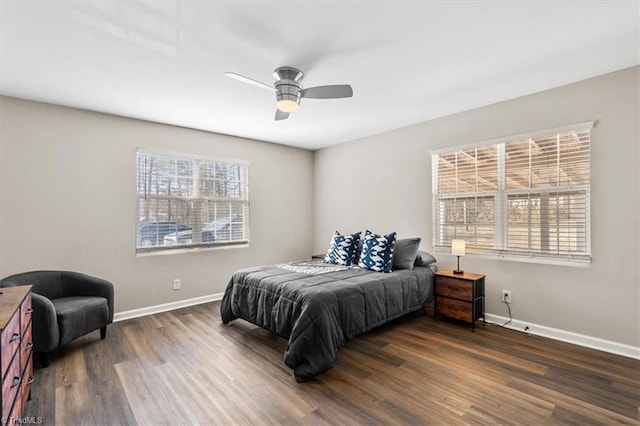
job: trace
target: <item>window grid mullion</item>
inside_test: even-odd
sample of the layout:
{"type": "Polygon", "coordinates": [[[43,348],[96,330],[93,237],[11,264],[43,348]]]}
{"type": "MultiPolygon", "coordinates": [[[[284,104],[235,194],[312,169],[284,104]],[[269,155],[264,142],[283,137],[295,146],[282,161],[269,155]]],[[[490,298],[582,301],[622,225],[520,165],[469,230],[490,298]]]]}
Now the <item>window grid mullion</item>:
{"type": "Polygon", "coordinates": [[[478,199],[477,194],[479,190],[479,186],[478,165],[479,165],[478,158],[478,152],[477,147],[474,150],[474,155],[475,163],[474,161],[475,171],[475,192],[476,194],[474,198],[474,214],[475,212],[474,221],[474,242],[478,242],[478,199]]]}
{"type": "Polygon", "coordinates": [[[496,196],[496,205],[495,224],[496,234],[496,248],[502,250],[506,248],[507,242],[507,207],[508,199],[505,195],[506,183],[507,177],[506,175],[505,146],[504,142],[497,145],[497,174],[498,190],[496,196]]]}
{"type": "Polygon", "coordinates": [[[529,138],[528,159],[528,205],[527,203],[528,209],[528,240],[527,247],[528,251],[531,251],[531,243],[532,235],[531,223],[532,213],[531,211],[532,207],[531,192],[533,176],[532,167],[532,153],[531,155],[533,139],[529,138]]]}

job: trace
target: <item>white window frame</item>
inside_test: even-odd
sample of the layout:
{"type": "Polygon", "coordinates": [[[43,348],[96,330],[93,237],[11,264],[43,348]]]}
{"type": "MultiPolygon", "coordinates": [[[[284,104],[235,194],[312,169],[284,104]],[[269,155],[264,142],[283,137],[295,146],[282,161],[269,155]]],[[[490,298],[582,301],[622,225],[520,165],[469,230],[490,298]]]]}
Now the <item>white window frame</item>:
{"type": "MultiPolygon", "coordinates": [[[[136,148],[136,217],[135,242],[136,255],[165,254],[235,247],[249,245],[249,215],[250,208],[249,182],[250,162],[242,160],[227,159],[142,148],[136,148]],[[173,200],[186,204],[189,213],[201,217],[200,221],[182,224],[191,225],[191,239],[187,239],[188,243],[183,243],[172,245],[158,245],[147,247],[141,245],[139,230],[143,224],[161,222],[158,217],[150,221],[141,220],[141,210],[140,203],[142,199],[173,200]],[[138,181],[140,175],[138,158],[140,154],[168,158],[175,160],[193,162],[193,186],[191,194],[184,196],[155,195],[147,193],[141,194],[138,181]],[[196,229],[206,225],[202,209],[198,209],[198,204],[211,202],[215,217],[218,204],[226,202],[242,209],[241,220],[236,224],[241,224],[242,230],[242,238],[210,242],[204,241],[204,229],[200,232],[193,233],[192,229],[196,229]],[[200,195],[199,190],[199,182],[201,178],[200,167],[200,162],[230,165],[238,167],[242,170],[243,179],[239,179],[241,187],[239,197],[228,198],[200,195]]],[[[218,229],[213,229],[210,233],[216,233],[218,229]]],[[[178,233],[174,239],[178,242],[178,233]]]]}
{"type": "MultiPolygon", "coordinates": [[[[579,185],[563,188],[563,193],[567,193],[573,189],[584,192],[586,205],[585,242],[586,249],[584,254],[576,255],[551,255],[544,253],[532,251],[524,253],[517,252],[507,249],[507,200],[509,195],[519,191],[506,189],[506,165],[505,146],[510,142],[528,139],[535,139],[555,134],[589,131],[594,127],[594,121],[589,121],[555,128],[542,130],[516,135],[481,141],[449,148],[445,148],[431,151],[432,163],[432,210],[433,244],[434,250],[438,253],[451,253],[450,244],[439,244],[444,238],[444,224],[439,230],[437,224],[442,222],[444,212],[437,212],[440,198],[448,198],[491,195],[495,195],[494,214],[495,218],[494,247],[490,250],[478,250],[468,243],[466,247],[467,255],[486,258],[538,263],[578,266],[586,266],[591,263],[591,240],[590,177],[588,185],[579,185]],[[440,154],[448,154],[473,148],[486,147],[493,145],[497,146],[497,174],[498,190],[489,192],[459,193],[445,195],[440,197],[438,193],[438,159],[440,154]]],[[[545,192],[545,190],[527,190],[524,192],[545,192]]],[[[589,147],[589,156],[591,151],[589,147]]]]}

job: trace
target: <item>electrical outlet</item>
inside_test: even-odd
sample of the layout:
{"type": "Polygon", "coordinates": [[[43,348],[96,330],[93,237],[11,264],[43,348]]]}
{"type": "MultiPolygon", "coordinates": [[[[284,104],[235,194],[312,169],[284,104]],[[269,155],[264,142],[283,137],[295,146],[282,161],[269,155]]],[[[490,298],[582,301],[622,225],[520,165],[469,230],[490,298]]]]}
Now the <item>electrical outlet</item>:
{"type": "Polygon", "coordinates": [[[512,303],[512,299],[511,292],[510,290],[502,290],[502,296],[501,301],[504,303],[512,303]]]}
{"type": "Polygon", "coordinates": [[[179,290],[181,287],[181,280],[179,279],[174,279],[173,282],[173,290],[179,290]]]}

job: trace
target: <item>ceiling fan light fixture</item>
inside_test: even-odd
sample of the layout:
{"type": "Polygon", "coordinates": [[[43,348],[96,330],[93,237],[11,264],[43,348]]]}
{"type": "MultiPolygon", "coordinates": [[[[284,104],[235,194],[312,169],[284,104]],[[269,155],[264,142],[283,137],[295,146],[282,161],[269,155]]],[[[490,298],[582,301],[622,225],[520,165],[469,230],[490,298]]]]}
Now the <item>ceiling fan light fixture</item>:
{"type": "Polygon", "coordinates": [[[292,100],[284,99],[277,101],[277,107],[280,111],[287,112],[289,113],[294,112],[298,109],[299,105],[298,103],[292,100]]]}

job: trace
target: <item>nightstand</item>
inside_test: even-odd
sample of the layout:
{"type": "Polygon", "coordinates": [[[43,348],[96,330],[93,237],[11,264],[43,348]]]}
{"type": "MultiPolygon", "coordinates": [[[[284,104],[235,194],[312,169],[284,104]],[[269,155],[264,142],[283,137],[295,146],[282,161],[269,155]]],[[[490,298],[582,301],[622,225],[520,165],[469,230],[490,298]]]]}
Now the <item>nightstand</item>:
{"type": "Polygon", "coordinates": [[[485,308],[484,293],[485,275],[469,273],[455,274],[450,270],[443,270],[435,273],[435,292],[434,319],[439,315],[468,322],[472,324],[472,330],[475,331],[475,321],[481,317],[485,325],[485,308]]]}

